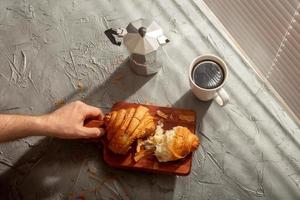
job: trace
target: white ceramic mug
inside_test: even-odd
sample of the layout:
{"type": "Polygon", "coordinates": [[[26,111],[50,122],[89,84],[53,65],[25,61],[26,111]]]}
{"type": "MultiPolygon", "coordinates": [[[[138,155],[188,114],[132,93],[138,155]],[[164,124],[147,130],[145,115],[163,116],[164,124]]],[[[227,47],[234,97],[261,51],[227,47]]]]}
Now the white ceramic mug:
{"type": "Polygon", "coordinates": [[[203,101],[207,101],[213,99],[215,99],[217,103],[221,106],[225,106],[228,102],[229,100],[229,96],[226,91],[222,88],[226,81],[228,76],[228,72],[227,67],[224,61],[220,58],[214,55],[208,54],[204,54],[206,55],[202,55],[195,58],[190,65],[189,70],[189,80],[191,89],[194,95],[199,99],[203,101]],[[194,69],[197,65],[203,61],[207,61],[208,60],[212,61],[216,63],[223,69],[224,75],[224,79],[222,83],[222,84],[215,88],[209,89],[203,88],[196,85],[192,77],[193,77],[193,73],[194,69]]]}

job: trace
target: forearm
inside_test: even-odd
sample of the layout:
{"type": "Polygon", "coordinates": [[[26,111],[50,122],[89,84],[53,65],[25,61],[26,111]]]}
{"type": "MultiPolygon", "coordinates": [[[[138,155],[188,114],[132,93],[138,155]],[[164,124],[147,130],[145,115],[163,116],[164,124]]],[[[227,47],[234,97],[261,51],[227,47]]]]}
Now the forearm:
{"type": "Polygon", "coordinates": [[[98,118],[103,115],[100,109],[88,105],[80,101],[76,101],[64,106],[61,108],[51,113],[45,115],[39,116],[8,115],[0,115],[0,142],[8,141],[24,137],[31,136],[45,136],[56,137],[66,139],[91,138],[101,137],[104,133],[104,130],[98,127],[85,127],[84,124],[85,120],[91,118],[98,118]]]}
{"type": "Polygon", "coordinates": [[[43,117],[44,116],[33,116],[13,115],[0,115],[0,142],[8,141],[24,137],[38,135],[43,135],[44,130],[46,130],[46,123],[43,117]]]}

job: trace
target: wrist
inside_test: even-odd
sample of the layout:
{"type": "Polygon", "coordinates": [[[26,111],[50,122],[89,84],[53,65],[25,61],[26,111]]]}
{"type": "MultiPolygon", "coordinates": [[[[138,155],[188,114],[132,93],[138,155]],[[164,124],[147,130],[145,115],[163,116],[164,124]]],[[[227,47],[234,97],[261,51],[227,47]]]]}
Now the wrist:
{"type": "Polygon", "coordinates": [[[49,127],[50,129],[48,115],[42,115],[40,116],[32,116],[31,119],[31,132],[33,136],[49,136],[49,127]]]}

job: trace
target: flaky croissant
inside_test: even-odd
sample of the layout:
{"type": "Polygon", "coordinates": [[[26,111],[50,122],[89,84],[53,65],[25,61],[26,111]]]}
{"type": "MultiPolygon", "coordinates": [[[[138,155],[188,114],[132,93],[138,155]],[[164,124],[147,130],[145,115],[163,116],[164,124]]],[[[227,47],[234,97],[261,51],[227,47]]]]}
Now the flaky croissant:
{"type": "Polygon", "coordinates": [[[149,114],[149,109],[143,106],[139,106],[136,108],[130,108],[117,110],[110,113],[105,116],[104,121],[105,127],[106,125],[107,138],[109,142],[109,149],[118,154],[126,154],[130,148],[131,144],[137,139],[141,138],[148,137],[153,134],[156,127],[156,124],[154,120],[154,117],[149,114]]]}
{"type": "Polygon", "coordinates": [[[170,130],[164,131],[161,126],[157,126],[154,136],[150,137],[145,143],[146,149],[154,149],[154,154],[160,162],[164,162],[177,160],[186,157],[190,153],[197,149],[199,144],[199,140],[197,136],[191,132],[188,128],[180,126],[175,127],[170,130]]]}

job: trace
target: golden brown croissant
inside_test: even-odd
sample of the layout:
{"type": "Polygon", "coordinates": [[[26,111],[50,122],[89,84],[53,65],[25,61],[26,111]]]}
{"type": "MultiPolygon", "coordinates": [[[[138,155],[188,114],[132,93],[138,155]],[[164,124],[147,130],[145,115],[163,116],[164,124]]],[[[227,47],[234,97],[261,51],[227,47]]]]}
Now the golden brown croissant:
{"type": "MultiPolygon", "coordinates": [[[[145,143],[145,149],[148,151],[152,149],[154,154],[160,162],[164,162],[176,160],[183,158],[195,150],[196,150],[199,144],[199,140],[197,136],[191,132],[188,128],[180,126],[175,127],[170,130],[164,131],[161,126],[157,126],[154,136],[150,137],[145,143]]],[[[135,159],[136,161],[142,157],[137,152],[135,159]]]]}
{"type": "Polygon", "coordinates": [[[156,126],[154,119],[155,118],[149,114],[149,109],[143,106],[138,106],[137,108],[119,109],[121,110],[114,111],[106,115],[104,119],[104,123],[106,126],[107,138],[109,142],[109,147],[114,153],[121,154],[126,154],[130,148],[131,144],[137,139],[147,137],[154,133],[156,126]]]}
{"type": "Polygon", "coordinates": [[[186,156],[190,153],[197,149],[197,148],[199,144],[199,140],[197,136],[191,132],[188,128],[180,126],[178,126],[174,128],[175,132],[175,134],[172,141],[168,146],[168,147],[171,153],[172,151],[173,157],[175,160],[183,158],[186,156]]]}

